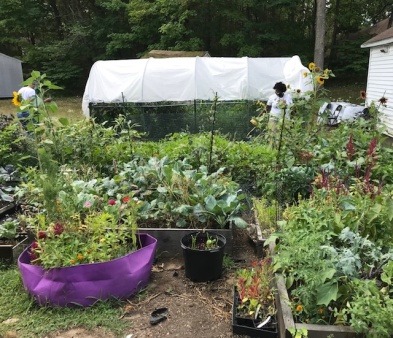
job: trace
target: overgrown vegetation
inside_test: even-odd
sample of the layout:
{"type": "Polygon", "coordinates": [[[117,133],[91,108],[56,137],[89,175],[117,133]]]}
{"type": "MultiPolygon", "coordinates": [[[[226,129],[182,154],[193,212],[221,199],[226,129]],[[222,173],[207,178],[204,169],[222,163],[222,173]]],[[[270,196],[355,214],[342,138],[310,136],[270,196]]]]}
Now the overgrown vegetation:
{"type": "MultiPolygon", "coordinates": [[[[332,75],[330,71],[316,70],[309,73],[314,79],[315,89],[294,103],[292,119],[280,125],[279,137],[269,134],[266,128],[268,116],[261,105],[260,115],[251,120],[254,131],[249,141],[236,141],[218,133],[176,133],[158,142],[147,141],[121,116],[111,127],[87,119],[74,124],[62,119],[55,123],[50,117],[41,118],[39,124],[32,121],[26,132],[15,120],[7,121],[5,137],[0,139],[0,146],[8,164],[18,168],[23,181],[14,197],[25,206],[24,219],[39,213],[67,216],[76,211],[81,215],[86,202],[112,199],[116,202],[126,195],[141,202],[142,206],[138,213],[139,222],[156,221],[180,227],[196,226],[202,222],[226,227],[229,222],[244,226],[240,219],[243,210],[252,204],[251,195],[259,198],[265,209],[276,202],[275,215],[283,215],[278,231],[271,240],[280,237],[278,252],[274,257],[274,269],[284,275],[290,291],[291,305],[298,320],[309,323],[332,323],[350,325],[358,331],[381,337],[392,333],[391,323],[384,319],[375,319],[378,313],[392,313],[392,203],[393,150],[382,145],[384,138],[378,122],[380,104],[369,106],[371,119],[359,119],[350,123],[342,123],[333,129],[317,121],[315,108],[327,99],[320,86],[324,76],[332,75]],[[30,147],[9,147],[15,138],[30,147]],[[364,301],[369,301],[374,310],[363,310],[364,301]]],[[[20,303],[18,314],[28,311],[30,320],[44,320],[51,315],[48,325],[36,328],[32,335],[82,324],[68,309],[39,309],[23,293],[16,298],[20,303]],[[61,314],[67,318],[61,322],[56,321],[61,314]]],[[[119,310],[105,303],[91,309],[80,310],[80,317],[92,315],[91,326],[100,324],[115,332],[110,320],[119,310]],[[108,319],[97,315],[98,309],[107,314],[108,319]]],[[[22,288],[15,269],[8,269],[1,278],[13,279],[13,289],[6,287],[5,297],[22,288]]],[[[6,326],[27,332],[28,327],[25,321],[6,326]]],[[[11,316],[11,303],[0,305],[5,307],[3,321],[11,316]]],[[[33,73],[31,80],[42,80],[42,73],[33,73]]],[[[39,107],[33,113],[48,112],[39,107]]]]}

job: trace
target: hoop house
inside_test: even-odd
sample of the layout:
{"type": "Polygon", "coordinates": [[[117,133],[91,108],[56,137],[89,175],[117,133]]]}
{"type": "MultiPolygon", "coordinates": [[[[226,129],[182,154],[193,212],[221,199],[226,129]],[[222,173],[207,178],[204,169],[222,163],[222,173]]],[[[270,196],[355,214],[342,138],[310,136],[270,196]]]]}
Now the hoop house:
{"type": "Polygon", "coordinates": [[[275,82],[282,81],[294,89],[309,90],[311,85],[306,82],[303,73],[309,70],[302,65],[298,55],[291,58],[286,57],[274,58],[225,58],[213,57],[209,58],[189,57],[170,58],[96,61],[92,66],[83,97],[82,108],[85,116],[90,116],[89,103],[161,102],[166,101],[176,102],[200,100],[212,100],[217,95],[220,101],[265,99],[274,92],[272,88],[275,82]]]}

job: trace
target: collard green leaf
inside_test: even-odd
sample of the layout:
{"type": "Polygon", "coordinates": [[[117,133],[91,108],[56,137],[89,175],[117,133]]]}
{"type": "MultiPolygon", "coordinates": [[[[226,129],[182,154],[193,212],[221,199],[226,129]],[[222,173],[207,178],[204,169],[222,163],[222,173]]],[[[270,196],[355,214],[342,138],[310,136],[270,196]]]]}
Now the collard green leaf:
{"type": "Polygon", "coordinates": [[[337,299],[338,291],[338,284],[336,283],[328,283],[321,285],[317,290],[317,305],[324,305],[328,306],[331,301],[335,301],[337,299]]]}

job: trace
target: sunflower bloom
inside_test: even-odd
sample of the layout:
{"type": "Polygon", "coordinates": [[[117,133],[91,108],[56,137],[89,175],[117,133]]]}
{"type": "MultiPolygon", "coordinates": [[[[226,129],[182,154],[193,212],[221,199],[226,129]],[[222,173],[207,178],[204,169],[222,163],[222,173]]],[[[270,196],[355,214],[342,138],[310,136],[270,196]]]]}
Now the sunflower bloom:
{"type": "Polygon", "coordinates": [[[78,253],[77,256],[77,260],[82,261],[84,258],[84,256],[80,253],[78,253]]]}
{"type": "Polygon", "coordinates": [[[14,91],[13,93],[13,97],[12,102],[14,105],[19,107],[20,105],[21,107],[21,98],[19,93],[14,91]]]}
{"type": "Polygon", "coordinates": [[[309,64],[308,68],[312,71],[315,69],[316,65],[314,62],[313,62],[309,63],[309,64]]]}
{"type": "Polygon", "coordinates": [[[319,75],[316,79],[318,83],[322,85],[323,83],[324,85],[324,79],[320,76],[319,75]]]}

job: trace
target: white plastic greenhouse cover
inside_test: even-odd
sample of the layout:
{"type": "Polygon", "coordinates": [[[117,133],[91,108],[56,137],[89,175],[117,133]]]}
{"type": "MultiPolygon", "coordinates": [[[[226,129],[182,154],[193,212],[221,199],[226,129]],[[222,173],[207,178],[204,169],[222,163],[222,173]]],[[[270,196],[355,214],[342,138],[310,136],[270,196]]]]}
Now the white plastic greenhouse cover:
{"type": "Polygon", "coordinates": [[[93,64],[86,85],[82,103],[82,109],[85,116],[89,116],[89,103],[150,102],[172,101],[176,102],[196,100],[213,100],[216,93],[219,101],[242,100],[265,100],[274,92],[272,88],[276,82],[281,81],[290,85],[292,89],[299,89],[303,92],[311,89],[302,73],[309,71],[302,64],[298,55],[291,58],[257,58],[197,57],[157,58],[122,60],[97,61],[93,64]]]}

